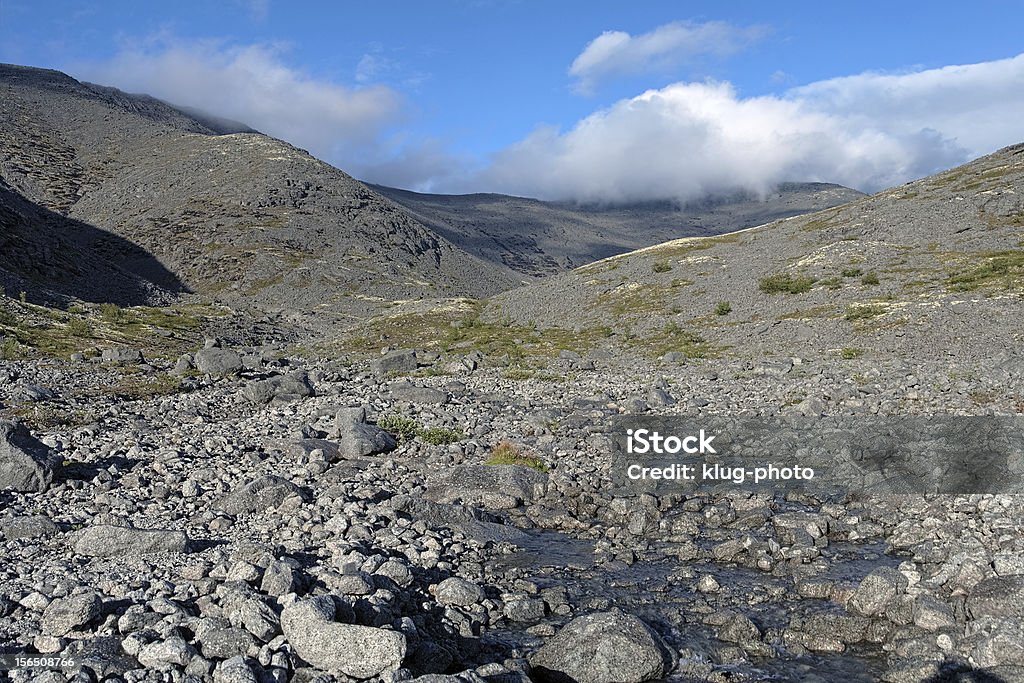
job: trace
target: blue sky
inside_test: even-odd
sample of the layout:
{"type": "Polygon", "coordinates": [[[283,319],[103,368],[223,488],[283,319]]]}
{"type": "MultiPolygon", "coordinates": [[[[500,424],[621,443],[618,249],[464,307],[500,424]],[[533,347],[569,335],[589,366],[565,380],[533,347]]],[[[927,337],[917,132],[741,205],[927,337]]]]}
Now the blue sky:
{"type": "Polygon", "coordinates": [[[62,69],[76,77],[149,94],[237,119],[304,148],[358,177],[424,191],[496,191],[553,198],[626,199],[672,196],[685,198],[736,185],[762,190],[781,180],[825,180],[874,190],[942,169],[1023,139],[1024,75],[1023,4],[1016,2],[859,3],[854,11],[829,2],[541,2],[490,0],[373,3],[249,0],[153,2],[0,0],[0,61],[62,69]]]}

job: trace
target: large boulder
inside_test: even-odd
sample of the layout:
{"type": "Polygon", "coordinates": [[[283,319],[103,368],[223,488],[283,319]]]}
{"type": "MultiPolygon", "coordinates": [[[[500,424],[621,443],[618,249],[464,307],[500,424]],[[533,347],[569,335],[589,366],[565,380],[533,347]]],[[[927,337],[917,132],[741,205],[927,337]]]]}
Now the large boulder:
{"type": "Polygon", "coordinates": [[[297,370],[285,375],[277,375],[264,380],[252,382],[243,388],[241,393],[250,402],[258,404],[294,402],[314,395],[314,389],[305,371],[297,370]]]}
{"type": "Polygon", "coordinates": [[[102,607],[102,602],[95,592],[86,592],[80,594],[55,600],[49,604],[42,615],[41,626],[42,634],[61,637],[75,629],[90,623],[100,615],[102,607]]]}
{"type": "Polygon", "coordinates": [[[47,446],[31,435],[25,427],[17,423],[6,421],[0,421],[0,489],[8,489],[21,492],[43,492],[49,487],[60,461],[47,446]]]}
{"type": "Polygon", "coordinates": [[[187,551],[188,539],[185,533],[181,531],[164,529],[143,529],[106,525],[97,525],[86,528],[78,534],[74,544],[74,551],[81,555],[98,557],[157,553],[182,553],[187,551]]]}
{"type": "Polygon", "coordinates": [[[339,458],[350,459],[389,452],[397,448],[397,441],[393,435],[377,426],[364,423],[353,423],[343,426],[339,425],[339,437],[338,448],[339,458]]]}
{"type": "Polygon", "coordinates": [[[663,678],[675,667],[677,656],[657,633],[636,617],[617,610],[586,615],[571,621],[529,658],[534,678],[545,683],[639,683],[663,678]]]}
{"type": "Polygon", "coordinates": [[[237,352],[227,349],[213,347],[202,349],[194,355],[194,365],[199,372],[210,375],[221,376],[236,374],[241,371],[243,366],[241,357],[237,352]]]}
{"type": "Polygon", "coordinates": [[[547,474],[523,465],[462,465],[440,472],[428,481],[427,497],[437,502],[446,503],[460,502],[466,505],[479,504],[490,510],[510,509],[523,504],[528,504],[545,494],[548,478],[547,474]]]}
{"type": "Polygon", "coordinates": [[[909,582],[905,576],[891,567],[882,567],[872,571],[861,582],[848,603],[848,609],[855,614],[867,617],[872,617],[880,614],[901,594],[907,589],[909,582]]]}
{"type": "Polygon", "coordinates": [[[275,475],[265,475],[248,483],[226,495],[216,502],[214,507],[232,515],[259,512],[278,507],[288,498],[292,496],[302,496],[302,489],[292,482],[275,475]]]}
{"type": "Polygon", "coordinates": [[[101,362],[115,364],[140,364],[144,362],[144,358],[142,352],[138,349],[121,346],[105,349],[101,353],[101,362]]]}
{"type": "Polygon", "coordinates": [[[377,359],[371,361],[370,366],[372,372],[379,377],[413,372],[417,370],[418,366],[416,350],[406,349],[391,352],[377,359]]]}
{"type": "Polygon", "coordinates": [[[341,674],[359,679],[366,679],[397,671],[406,655],[407,645],[405,636],[400,632],[372,627],[334,622],[336,605],[330,595],[324,595],[299,601],[285,607],[281,614],[281,626],[285,636],[299,657],[318,669],[341,674]]]}
{"type": "Polygon", "coordinates": [[[1024,618],[1024,575],[1010,575],[985,579],[974,586],[967,598],[966,607],[971,616],[977,619],[983,617],[1024,618]]]}

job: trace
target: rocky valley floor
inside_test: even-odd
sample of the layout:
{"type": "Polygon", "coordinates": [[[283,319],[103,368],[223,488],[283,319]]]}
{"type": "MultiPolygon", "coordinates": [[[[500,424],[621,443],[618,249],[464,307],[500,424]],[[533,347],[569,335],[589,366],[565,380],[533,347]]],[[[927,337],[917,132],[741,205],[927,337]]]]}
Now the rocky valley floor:
{"type": "Polygon", "coordinates": [[[512,683],[516,681],[1022,681],[1024,674],[1024,503],[1019,495],[865,495],[830,499],[737,490],[713,494],[623,496],[609,477],[610,420],[624,414],[694,415],[737,414],[1019,414],[1024,368],[1017,356],[963,361],[776,357],[655,363],[652,372],[637,374],[626,358],[604,352],[557,354],[542,373],[525,373],[479,354],[394,351],[380,357],[304,358],[279,346],[221,348],[210,344],[173,364],[119,350],[89,361],[7,361],[0,370],[0,399],[6,412],[26,420],[35,437],[6,422],[0,442],[6,489],[0,498],[0,655],[59,655],[72,663],[64,669],[14,668],[4,673],[12,681],[391,681],[512,683]]]}

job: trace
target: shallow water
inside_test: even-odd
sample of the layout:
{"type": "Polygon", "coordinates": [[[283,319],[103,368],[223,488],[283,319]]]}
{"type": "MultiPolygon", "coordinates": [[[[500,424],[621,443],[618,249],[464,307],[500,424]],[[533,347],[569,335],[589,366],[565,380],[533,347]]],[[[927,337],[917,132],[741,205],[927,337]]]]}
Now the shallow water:
{"type": "MultiPolygon", "coordinates": [[[[878,646],[849,647],[842,655],[797,655],[786,650],[780,635],[794,616],[806,617],[820,612],[843,613],[842,607],[830,601],[798,597],[792,577],[702,559],[682,562],[672,556],[672,544],[656,543],[653,554],[664,559],[607,565],[595,565],[592,543],[556,531],[530,530],[519,550],[506,557],[499,566],[519,569],[540,587],[562,586],[567,589],[576,614],[617,607],[651,622],[683,656],[676,672],[666,680],[674,682],[704,680],[709,664],[732,680],[771,681],[809,681],[856,683],[877,681],[886,668],[884,655],[878,646]],[[773,657],[745,656],[731,663],[719,657],[723,643],[703,620],[708,613],[721,610],[741,612],[757,625],[777,654],[773,657]],[[719,594],[705,596],[695,591],[696,578],[709,573],[723,586],[719,594]]],[[[865,543],[834,542],[821,551],[829,566],[814,576],[854,585],[879,566],[897,566],[899,559],[885,554],[883,542],[865,543]]],[[[504,634],[521,645],[528,645],[534,638],[523,632],[504,634]]],[[[552,621],[565,622],[565,617],[552,617],[552,621]]]]}

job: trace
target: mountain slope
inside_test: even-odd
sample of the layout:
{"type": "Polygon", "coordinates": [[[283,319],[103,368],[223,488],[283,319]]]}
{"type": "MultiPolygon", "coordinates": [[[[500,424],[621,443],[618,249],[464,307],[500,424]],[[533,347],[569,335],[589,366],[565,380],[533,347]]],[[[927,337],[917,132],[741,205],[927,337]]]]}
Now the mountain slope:
{"type": "Polygon", "coordinates": [[[418,220],[461,248],[483,259],[503,264],[520,273],[531,276],[548,275],[584,265],[593,261],[676,238],[714,235],[838,205],[862,197],[862,193],[840,186],[821,183],[785,183],[764,198],[743,193],[691,202],[681,206],[673,202],[647,202],[624,205],[582,205],[569,202],[550,202],[495,194],[441,195],[422,194],[376,185],[371,187],[406,210],[418,220]]]}
{"type": "Polygon", "coordinates": [[[627,350],[658,354],[677,350],[683,355],[837,354],[852,357],[867,350],[910,358],[933,358],[938,354],[970,354],[973,358],[995,357],[1024,342],[1024,327],[1006,322],[1022,320],[1024,304],[1024,145],[1016,145],[952,170],[831,209],[719,237],[677,240],[608,259],[494,297],[484,317],[529,327],[586,330],[606,327],[612,331],[607,342],[627,350]]]}
{"type": "MultiPolygon", "coordinates": [[[[59,72],[0,65],[0,177],[17,193],[53,212],[109,232],[135,244],[191,290],[240,306],[316,314],[318,320],[358,318],[381,309],[391,301],[416,298],[489,295],[518,283],[505,269],[491,266],[463,252],[348,175],[283,142],[253,132],[219,135],[196,119],[157,100],[79,82],[59,72]]],[[[112,254],[111,259],[141,278],[150,276],[129,253],[112,254]]]]}

